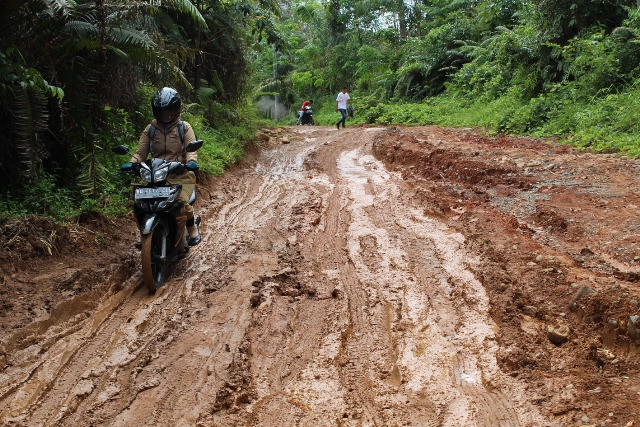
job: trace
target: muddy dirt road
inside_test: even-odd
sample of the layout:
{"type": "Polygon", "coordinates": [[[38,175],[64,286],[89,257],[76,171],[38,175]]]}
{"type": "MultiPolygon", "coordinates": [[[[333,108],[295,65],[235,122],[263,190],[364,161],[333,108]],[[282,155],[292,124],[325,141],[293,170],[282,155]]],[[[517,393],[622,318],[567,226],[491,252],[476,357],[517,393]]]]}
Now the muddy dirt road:
{"type": "Polygon", "coordinates": [[[197,212],[203,216],[203,242],[174,268],[171,279],[153,296],[141,286],[138,253],[131,247],[136,235],[128,219],[114,223],[91,217],[69,231],[4,223],[2,236],[5,249],[0,262],[0,425],[39,426],[470,426],[483,427],[640,426],[639,299],[640,221],[636,216],[640,202],[639,162],[614,155],[595,155],[526,139],[484,137],[472,131],[435,128],[358,128],[294,127],[268,131],[246,161],[220,178],[201,184],[197,212]]]}

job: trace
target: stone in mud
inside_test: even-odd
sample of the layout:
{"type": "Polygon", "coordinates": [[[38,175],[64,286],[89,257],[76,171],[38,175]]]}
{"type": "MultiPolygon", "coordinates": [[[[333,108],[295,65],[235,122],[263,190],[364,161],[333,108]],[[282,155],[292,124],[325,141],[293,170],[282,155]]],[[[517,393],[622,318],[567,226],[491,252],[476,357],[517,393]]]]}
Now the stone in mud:
{"type": "Polygon", "coordinates": [[[570,335],[570,330],[568,326],[563,324],[553,326],[549,325],[547,327],[547,334],[548,338],[553,344],[560,345],[568,341],[569,333],[570,335]]]}
{"type": "Polygon", "coordinates": [[[293,268],[289,266],[290,267],[286,267],[278,271],[274,277],[280,276],[284,276],[287,277],[295,274],[296,273],[294,269],[293,268]]]}
{"type": "Polygon", "coordinates": [[[74,388],[72,391],[72,394],[79,397],[84,397],[89,395],[93,390],[95,386],[94,385],[93,381],[89,380],[81,380],[74,388]]]}
{"type": "Polygon", "coordinates": [[[581,300],[587,295],[596,294],[597,292],[589,287],[590,286],[582,286],[576,293],[576,294],[572,300],[569,304],[569,308],[572,312],[573,311],[579,307],[580,303],[581,300]]]}
{"type": "Polygon", "coordinates": [[[616,358],[616,355],[608,349],[604,348],[599,348],[597,349],[596,350],[596,357],[597,361],[601,364],[604,364],[613,360],[616,358]]]}
{"type": "Polygon", "coordinates": [[[504,292],[509,289],[510,286],[509,285],[505,283],[501,283],[498,287],[499,292],[504,292]]]}
{"type": "Polygon", "coordinates": [[[286,137],[282,137],[281,140],[282,143],[284,144],[288,144],[290,143],[290,139],[286,137]]]}

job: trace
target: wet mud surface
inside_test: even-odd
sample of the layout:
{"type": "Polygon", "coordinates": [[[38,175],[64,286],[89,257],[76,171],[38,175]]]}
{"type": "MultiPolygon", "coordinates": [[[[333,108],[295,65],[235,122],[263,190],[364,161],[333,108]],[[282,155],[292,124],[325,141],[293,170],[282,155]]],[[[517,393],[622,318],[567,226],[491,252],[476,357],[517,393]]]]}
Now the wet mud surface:
{"type": "Polygon", "coordinates": [[[89,216],[68,230],[36,222],[2,224],[0,270],[0,425],[29,426],[532,426],[640,426],[639,311],[640,263],[639,161],[610,154],[590,154],[542,141],[481,135],[473,131],[436,128],[293,127],[265,132],[245,160],[220,178],[201,182],[196,210],[203,218],[203,241],[172,269],[170,280],[153,296],[143,288],[134,227],[126,217],[114,223],[89,216]]]}

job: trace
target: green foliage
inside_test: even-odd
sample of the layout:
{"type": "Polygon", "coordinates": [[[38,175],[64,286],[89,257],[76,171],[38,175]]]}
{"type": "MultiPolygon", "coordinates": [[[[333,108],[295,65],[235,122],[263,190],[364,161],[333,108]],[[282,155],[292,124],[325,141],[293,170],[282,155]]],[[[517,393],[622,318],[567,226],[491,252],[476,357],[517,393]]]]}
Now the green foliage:
{"type": "Polygon", "coordinates": [[[477,126],[496,132],[560,137],[580,147],[638,153],[634,113],[638,108],[640,81],[640,13],[635,0],[538,0],[531,2],[520,0],[427,0],[413,3],[396,0],[335,1],[293,0],[281,8],[280,2],[251,0],[215,1],[166,0],[160,8],[156,2],[69,0],[0,1],[5,24],[0,26],[0,149],[0,192],[8,193],[0,212],[35,212],[63,219],[67,212],[91,210],[118,214],[129,198],[121,176],[111,175],[119,162],[108,149],[117,143],[132,147],[151,118],[149,100],[158,87],[170,85],[179,88],[187,110],[183,118],[191,122],[205,143],[200,155],[201,170],[218,175],[241,157],[244,143],[252,137],[258,120],[248,105],[263,99],[282,102],[289,111],[279,122],[293,124],[300,101],[313,98],[316,124],[336,123],[335,96],[344,83],[350,85],[357,115],[347,123],[390,123],[477,126]],[[32,195],[43,191],[41,205],[32,195]]]}
{"type": "Polygon", "coordinates": [[[513,95],[525,99],[534,96],[540,88],[540,81],[536,59],[539,53],[534,27],[523,26],[513,30],[502,27],[496,29],[495,33],[478,44],[467,43],[460,49],[472,60],[462,66],[461,70],[453,76],[452,81],[447,86],[447,90],[469,98],[492,100],[502,96],[506,91],[511,91],[513,95]]]}
{"type": "Polygon", "coordinates": [[[120,176],[111,174],[120,161],[109,150],[115,144],[135,145],[142,130],[152,118],[149,100],[158,87],[173,86],[178,88],[186,104],[195,100],[203,121],[218,133],[217,138],[225,143],[226,154],[219,156],[226,165],[238,158],[233,141],[241,126],[251,129],[238,115],[234,104],[242,104],[247,92],[246,83],[249,69],[246,60],[253,30],[257,39],[264,35],[269,42],[280,43],[273,25],[279,14],[279,4],[273,1],[242,0],[233,2],[174,0],[148,2],[73,0],[31,0],[26,3],[12,0],[0,3],[0,13],[6,18],[0,28],[0,135],[0,150],[4,151],[0,165],[0,192],[8,194],[2,212],[43,214],[61,220],[84,210],[97,210],[110,215],[121,213],[129,196],[120,176]],[[42,199],[48,200],[48,192],[56,195],[43,206],[36,206],[27,195],[43,192],[42,199]],[[68,208],[66,213],[56,209],[58,199],[68,208]]]}
{"type": "Polygon", "coordinates": [[[5,55],[0,49],[0,94],[7,96],[14,93],[19,86],[23,90],[29,90],[33,92],[41,93],[61,100],[64,96],[64,92],[62,88],[52,86],[44,79],[39,71],[33,68],[26,68],[24,59],[18,50],[12,48],[8,48],[5,55]],[[12,54],[16,59],[11,59],[12,54]]]}
{"type": "Polygon", "coordinates": [[[198,152],[198,162],[201,171],[217,176],[221,175],[227,167],[237,162],[243,155],[244,145],[255,136],[257,129],[257,122],[254,109],[249,106],[243,106],[236,112],[237,118],[233,121],[218,121],[215,128],[208,123],[205,117],[186,113],[182,115],[182,119],[188,121],[193,127],[198,139],[204,140],[204,145],[198,152]]]}
{"type": "Polygon", "coordinates": [[[39,173],[36,178],[32,181],[32,185],[23,191],[19,197],[13,197],[7,193],[0,203],[0,216],[23,216],[29,214],[37,214],[47,216],[62,221],[67,220],[77,214],[77,210],[72,208],[78,204],[78,198],[70,190],[57,188],[55,177],[49,174],[43,173],[39,173]]]}
{"type": "Polygon", "coordinates": [[[585,30],[598,26],[610,31],[619,26],[626,17],[626,8],[635,5],[635,1],[623,0],[597,1],[591,0],[535,0],[537,14],[530,16],[540,30],[542,38],[547,41],[563,45],[574,37],[578,36],[585,30]]]}
{"type": "Polygon", "coordinates": [[[312,90],[314,85],[313,76],[310,71],[304,71],[306,72],[293,73],[291,77],[292,84],[294,89],[300,93],[308,93],[312,90]]]}
{"type": "Polygon", "coordinates": [[[374,124],[387,124],[460,126],[482,128],[488,131],[539,137],[559,137],[568,143],[580,148],[587,148],[597,151],[620,151],[631,156],[640,156],[640,142],[637,137],[640,132],[640,123],[637,118],[637,112],[640,107],[640,87],[634,86],[623,92],[585,101],[578,99],[570,99],[560,90],[525,101],[507,94],[490,102],[474,101],[449,95],[443,95],[420,104],[380,104],[370,108],[363,112],[366,122],[374,124]]]}

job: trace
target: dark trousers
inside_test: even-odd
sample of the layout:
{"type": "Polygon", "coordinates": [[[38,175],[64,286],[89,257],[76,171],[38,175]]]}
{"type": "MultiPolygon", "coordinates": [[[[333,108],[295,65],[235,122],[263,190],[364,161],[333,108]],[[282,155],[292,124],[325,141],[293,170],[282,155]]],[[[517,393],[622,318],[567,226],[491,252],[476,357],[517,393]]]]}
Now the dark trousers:
{"type": "Polygon", "coordinates": [[[346,109],[339,109],[339,111],[342,115],[341,121],[340,119],[337,123],[337,124],[342,123],[342,125],[344,128],[346,124],[346,120],[347,114],[346,109]]]}

